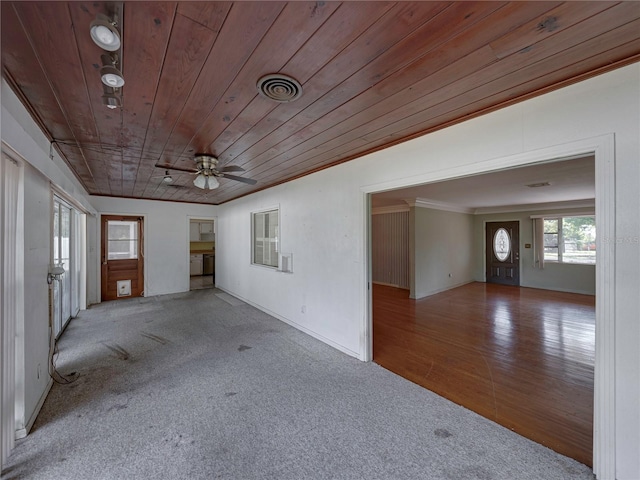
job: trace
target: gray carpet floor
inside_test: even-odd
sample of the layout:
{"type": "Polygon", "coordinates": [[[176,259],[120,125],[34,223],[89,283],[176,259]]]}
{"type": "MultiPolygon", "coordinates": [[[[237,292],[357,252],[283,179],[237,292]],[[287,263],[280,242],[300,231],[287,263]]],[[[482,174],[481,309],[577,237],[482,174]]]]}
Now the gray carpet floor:
{"type": "Polygon", "coordinates": [[[92,307],[71,321],[60,341],[56,365],[61,374],[76,373],[73,384],[55,384],[29,436],[19,441],[1,478],[8,479],[446,479],[457,480],[594,479],[589,468],[514,433],[401,378],[375,364],[358,361],[241,302],[220,298],[220,290],[200,290],[182,294],[110,302],[92,307]]]}

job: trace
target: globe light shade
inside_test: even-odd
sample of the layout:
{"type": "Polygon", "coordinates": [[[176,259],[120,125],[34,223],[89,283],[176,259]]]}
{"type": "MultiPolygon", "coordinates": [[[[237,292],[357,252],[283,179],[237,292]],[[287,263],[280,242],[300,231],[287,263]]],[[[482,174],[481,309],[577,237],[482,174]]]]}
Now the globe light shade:
{"type": "Polygon", "coordinates": [[[209,189],[213,190],[219,187],[219,183],[215,177],[216,176],[206,176],[202,174],[198,174],[192,183],[196,186],[201,189],[209,189]]]}

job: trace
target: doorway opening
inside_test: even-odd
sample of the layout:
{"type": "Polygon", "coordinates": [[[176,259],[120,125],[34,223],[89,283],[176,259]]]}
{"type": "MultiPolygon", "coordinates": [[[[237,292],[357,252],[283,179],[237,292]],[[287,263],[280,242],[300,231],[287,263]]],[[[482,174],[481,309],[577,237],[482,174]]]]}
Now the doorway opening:
{"type": "Polygon", "coordinates": [[[209,289],[214,288],[215,284],[215,220],[210,218],[189,218],[189,289],[194,290],[209,289]]]}
{"type": "MultiPolygon", "coordinates": [[[[490,169],[472,176],[441,180],[435,183],[380,193],[372,192],[371,204],[373,216],[402,207],[409,210],[409,265],[402,267],[410,272],[410,291],[392,287],[376,278],[375,238],[370,238],[372,294],[371,353],[373,361],[419,384],[425,379],[432,383],[436,377],[440,389],[430,388],[446,397],[447,383],[453,378],[447,368],[457,361],[454,352],[464,348],[479,358],[469,361],[461,385],[471,385],[473,377],[486,377],[487,392],[486,407],[475,408],[454,395],[448,398],[505,425],[496,388],[499,376],[511,368],[498,360],[501,354],[506,361],[517,355],[520,340],[536,345],[535,361],[554,358],[547,343],[551,331],[576,338],[566,338],[561,347],[568,348],[581,338],[574,360],[583,374],[580,381],[589,390],[580,392],[584,406],[582,418],[588,424],[581,426],[579,435],[569,427],[565,438],[580,437],[581,449],[573,458],[593,466],[593,410],[598,408],[594,363],[597,329],[595,299],[597,283],[595,267],[549,265],[546,271],[535,267],[533,256],[533,217],[548,212],[587,215],[595,215],[596,158],[588,153],[551,161],[543,159],[525,166],[508,166],[503,170],[490,169]],[[585,321],[573,323],[545,316],[545,303],[555,303],[563,287],[546,281],[550,275],[557,281],[566,276],[573,276],[575,283],[568,288],[563,308],[580,310],[585,321]],[[424,365],[420,365],[421,349],[430,349],[421,344],[421,331],[438,336],[438,344],[447,346],[439,356],[426,358],[424,365]],[[416,333],[401,340],[406,369],[401,358],[391,358],[392,342],[395,329],[416,333]],[[483,345],[465,344],[463,337],[485,319],[489,319],[484,330],[473,333],[483,345]],[[522,305],[529,311],[532,329],[528,338],[524,338],[520,319],[522,305]],[[454,322],[442,320],[451,315],[471,323],[453,326],[454,322]],[[493,359],[481,350],[491,343],[498,359],[493,359]],[[533,288],[490,287],[492,282],[533,288]],[[534,189],[530,185],[553,184],[556,189],[534,189]],[[393,325],[402,321],[405,312],[410,325],[393,325]],[[580,352],[585,348],[591,353],[585,357],[580,352]],[[584,277],[590,278],[585,290],[584,277]],[[519,293],[510,298],[508,291],[519,293]]],[[[533,378],[543,392],[545,382],[563,382],[571,391],[574,378],[549,378],[536,374],[525,379],[513,375],[512,388],[519,389],[523,381],[531,382],[533,378]]],[[[574,455],[552,445],[553,439],[532,438],[565,454],[574,455]]],[[[536,407],[533,399],[526,409],[536,407]]]]}

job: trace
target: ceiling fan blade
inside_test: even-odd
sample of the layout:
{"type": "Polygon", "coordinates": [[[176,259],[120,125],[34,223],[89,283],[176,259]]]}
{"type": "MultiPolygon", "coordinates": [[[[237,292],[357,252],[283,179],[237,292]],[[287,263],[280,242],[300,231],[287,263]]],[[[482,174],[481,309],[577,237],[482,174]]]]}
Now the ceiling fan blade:
{"type": "Polygon", "coordinates": [[[155,164],[155,167],[164,169],[180,171],[191,173],[198,173],[198,170],[196,169],[185,168],[173,166],[163,165],[159,164],[155,164]]]}
{"type": "Polygon", "coordinates": [[[236,176],[237,175],[230,175],[225,173],[221,175],[223,176],[222,177],[237,181],[251,185],[255,185],[257,182],[256,180],[248,178],[236,176]]]}
{"type": "Polygon", "coordinates": [[[241,172],[246,170],[243,167],[235,165],[228,165],[230,166],[225,166],[220,169],[219,170],[220,173],[231,172],[241,172]]]}

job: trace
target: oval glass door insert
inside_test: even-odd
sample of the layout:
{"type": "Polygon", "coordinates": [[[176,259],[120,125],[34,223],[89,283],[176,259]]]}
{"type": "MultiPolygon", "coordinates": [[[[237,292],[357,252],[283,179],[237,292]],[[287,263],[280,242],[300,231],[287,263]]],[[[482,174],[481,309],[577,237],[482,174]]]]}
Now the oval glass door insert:
{"type": "Polygon", "coordinates": [[[500,261],[505,261],[509,256],[511,249],[511,242],[510,237],[506,229],[500,228],[495,232],[493,244],[494,251],[496,258],[500,261]]]}

